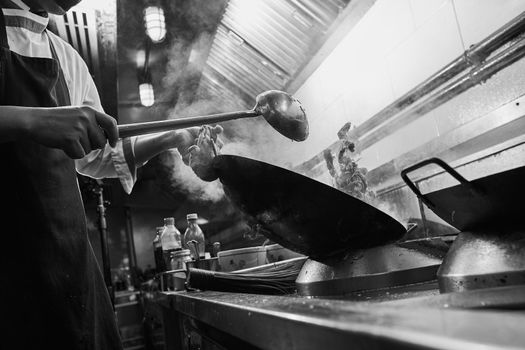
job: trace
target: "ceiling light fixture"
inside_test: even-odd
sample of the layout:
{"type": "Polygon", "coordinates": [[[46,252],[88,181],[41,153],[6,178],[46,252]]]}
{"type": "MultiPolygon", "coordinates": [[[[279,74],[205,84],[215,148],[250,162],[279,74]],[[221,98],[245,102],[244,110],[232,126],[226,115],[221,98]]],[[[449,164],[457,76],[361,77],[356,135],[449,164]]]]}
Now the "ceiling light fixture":
{"type": "Polygon", "coordinates": [[[140,84],[139,85],[139,93],[141,104],[146,107],[149,107],[153,105],[155,101],[153,85],[149,82],[144,82],[140,84]]]}
{"type": "Polygon", "coordinates": [[[146,42],[145,46],[144,55],[143,67],[138,67],[139,96],[141,104],[146,107],[152,106],[155,102],[154,90],[151,75],[149,69],[150,42],[146,42]]]}
{"type": "Polygon", "coordinates": [[[162,8],[157,6],[148,6],[144,11],[144,20],[147,34],[153,43],[158,43],[163,41],[166,35],[166,26],[164,12],[162,8]]]}

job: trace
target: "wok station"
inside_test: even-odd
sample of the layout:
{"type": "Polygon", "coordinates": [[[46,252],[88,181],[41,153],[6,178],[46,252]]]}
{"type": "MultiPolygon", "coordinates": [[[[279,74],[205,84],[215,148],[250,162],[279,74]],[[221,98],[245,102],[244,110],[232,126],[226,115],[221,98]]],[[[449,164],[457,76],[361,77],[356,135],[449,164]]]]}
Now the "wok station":
{"type": "Polygon", "coordinates": [[[525,185],[525,3],[517,1],[417,0],[221,0],[211,5],[204,1],[125,1],[75,9],[57,21],[58,32],[89,61],[107,113],[118,116],[120,138],[205,125],[222,125],[221,147],[211,141],[213,157],[205,174],[184,173],[180,155],[162,154],[140,169],[132,195],[123,194],[116,179],[93,186],[81,180],[88,219],[94,221],[91,238],[113,298],[124,344],[133,349],[525,349],[525,226],[524,213],[525,185]],[[205,238],[204,256],[191,247],[191,258],[177,268],[156,266],[152,244],[156,229],[165,217],[175,217],[175,226],[184,234],[186,214],[196,212],[205,238]],[[85,25],[87,35],[99,50],[83,50],[76,18],[94,19],[85,25]],[[113,16],[118,26],[93,25],[113,16]],[[212,199],[210,188],[217,185],[223,195],[212,199]]]}

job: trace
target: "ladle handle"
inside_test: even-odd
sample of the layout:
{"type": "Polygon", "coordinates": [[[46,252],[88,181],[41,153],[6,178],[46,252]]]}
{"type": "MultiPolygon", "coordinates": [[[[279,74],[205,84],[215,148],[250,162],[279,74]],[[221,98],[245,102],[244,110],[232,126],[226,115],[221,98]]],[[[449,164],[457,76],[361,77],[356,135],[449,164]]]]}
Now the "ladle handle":
{"type": "Polygon", "coordinates": [[[254,110],[249,110],[245,111],[234,112],[215,114],[204,116],[199,116],[168,120],[149,122],[127,124],[119,125],[118,127],[119,137],[121,138],[159,132],[173,130],[222,122],[230,120],[253,117],[259,116],[260,114],[254,110]]]}

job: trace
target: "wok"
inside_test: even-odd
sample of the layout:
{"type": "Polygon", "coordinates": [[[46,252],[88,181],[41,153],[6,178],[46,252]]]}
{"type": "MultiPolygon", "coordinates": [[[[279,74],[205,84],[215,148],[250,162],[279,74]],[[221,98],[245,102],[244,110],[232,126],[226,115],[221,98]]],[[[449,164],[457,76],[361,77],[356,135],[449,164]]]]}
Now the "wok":
{"type": "Polygon", "coordinates": [[[442,160],[437,158],[431,158],[404,169],[401,173],[402,178],[412,191],[439,217],[454,227],[462,231],[472,231],[490,228],[504,227],[525,228],[525,222],[523,216],[523,202],[525,198],[525,166],[470,181],[467,180],[442,160]],[[428,193],[423,195],[412,181],[408,178],[407,174],[429,164],[437,164],[461,183],[455,186],[428,193]]]}
{"type": "Polygon", "coordinates": [[[370,247],[394,241],[400,238],[406,231],[403,225],[385,213],[366,203],[329,186],[288,170],[256,160],[232,155],[219,155],[214,160],[213,165],[224,187],[226,194],[237,207],[261,226],[263,235],[285,247],[312,257],[326,257],[349,249],[370,247]]]}

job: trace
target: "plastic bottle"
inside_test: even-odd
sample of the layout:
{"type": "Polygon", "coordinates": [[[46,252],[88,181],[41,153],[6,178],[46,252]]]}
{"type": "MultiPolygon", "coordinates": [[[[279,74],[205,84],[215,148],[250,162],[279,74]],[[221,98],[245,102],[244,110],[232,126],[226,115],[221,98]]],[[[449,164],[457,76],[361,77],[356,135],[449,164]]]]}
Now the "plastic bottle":
{"type": "Polygon", "coordinates": [[[163,252],[161,240],[161,235],[164,228],[163,226],[156,228],[156,235],[153,241],[153,245],[155,264],[156,272],[159,273],[165,271],[166,271],[166,267],[165,262],[163,256],[163,252]]]}
{"type": "Polygon", "coordinates": [[[165,266],[170,266],[170,258],[171,252],[183,249],[182,248],[181,241],[181,234],[175,226],[175,221],[173,217],[164,218],[164,225],[163,230],[161,236],[161,243],[162,247],[165,266]]]}
{"type": "MultiPolygon", "coordinates": [[[[188,226],[185,232],[184,237],[184,245],[186,249],[189,249],[187,242],[194,240],[198,242],[198,252],[200,258],[205,258],[205,238],[203,232],[197,223],[198,216],[195,212],[187,215],[188,226]]],[[[194,259],[197,257],[193,257],[194,259]]]]}

